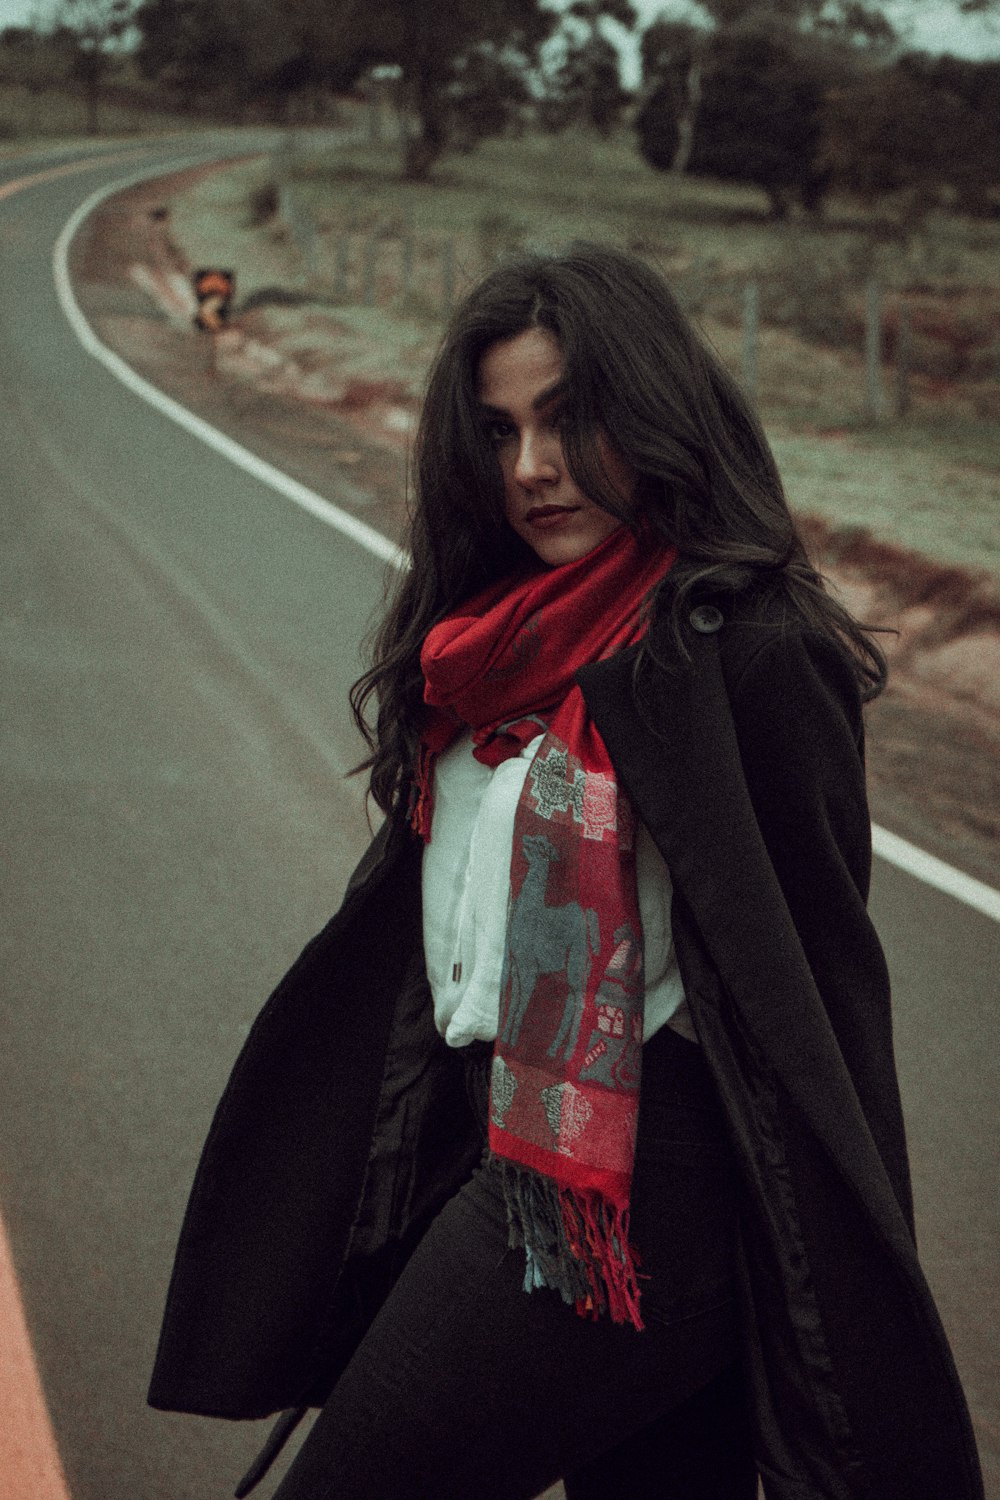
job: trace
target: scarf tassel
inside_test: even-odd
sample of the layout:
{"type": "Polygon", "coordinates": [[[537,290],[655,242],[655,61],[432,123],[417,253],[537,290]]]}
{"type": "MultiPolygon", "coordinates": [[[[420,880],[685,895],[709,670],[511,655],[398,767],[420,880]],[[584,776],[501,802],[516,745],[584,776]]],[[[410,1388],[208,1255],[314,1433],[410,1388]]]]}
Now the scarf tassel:
{"type": "Polygon", "coordinates": [[[509,1245],[526,1251],[525,1292],[545,1287],[559,1292],[565,1302],[574,1305],[577,1313],[595,1319],[605,1311],[614,1323],[631,1323],[638,1331],[644,1328],[639,1309],[638,1254],[628,1241],[628,1207],[616,1207],[595,1191],[577,1191],[507,1159],[493,1155],[492,1166],[500,1172],[508,1219],[509,1245]]]}

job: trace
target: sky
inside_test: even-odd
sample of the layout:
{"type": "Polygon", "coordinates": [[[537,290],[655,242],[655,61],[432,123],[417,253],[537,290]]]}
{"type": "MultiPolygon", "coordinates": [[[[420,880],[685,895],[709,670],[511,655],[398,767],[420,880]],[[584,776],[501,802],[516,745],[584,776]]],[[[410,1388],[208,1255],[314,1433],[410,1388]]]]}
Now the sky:
{"type": "MultiPolygon", "coordinates": [[[[900,30],[907,46],[936,53],[945,51],[968,57],[1000,57],[1000,20],[961,16],[954,0],[888,0],[887,7],[890,17],[900,30]]],[[[37,18],[43,20],[53,11],[55,0],[0,0],[0,27],[27,24],[37,18]]],[[[662,13],[678,19],[691,12],[687,0],[634,0],[643,26],[662,13]]],[[[637,50],[634,45],[626,50],[624,70],[628,84],[637,82],[637,50]]]]}

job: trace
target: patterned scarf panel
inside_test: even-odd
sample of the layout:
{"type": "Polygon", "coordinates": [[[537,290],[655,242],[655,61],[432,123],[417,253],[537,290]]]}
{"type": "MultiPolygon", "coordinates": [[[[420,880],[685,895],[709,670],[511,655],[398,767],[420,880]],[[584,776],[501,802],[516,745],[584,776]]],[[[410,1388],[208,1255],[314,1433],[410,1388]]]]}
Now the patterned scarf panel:
{"type": "Polygon", "coordinates": [[[422,655],[428,710],[411,816],[416,829],[430,837],[434,758],[469,726],[479,760],[495,766],[547,729],[529,768],[515,818],[508,923],[491,1083],[489,1140],[492,1165],[502,1174],[512,1243],[526,1250],[525,1288],[554,1287],[583,1314],[641,1326],[635,1255],[628,1242],[628,1212],[638,1112],[643,1024],[643,954],[635,866],[635,830],[633,812],[573,675],[580,666],[623,650],[645,633],[644,601],[675,559],[673,551],[639,542],[623,526],[580,561],[507,580],[464,604],[429,632],[422,655]]]}

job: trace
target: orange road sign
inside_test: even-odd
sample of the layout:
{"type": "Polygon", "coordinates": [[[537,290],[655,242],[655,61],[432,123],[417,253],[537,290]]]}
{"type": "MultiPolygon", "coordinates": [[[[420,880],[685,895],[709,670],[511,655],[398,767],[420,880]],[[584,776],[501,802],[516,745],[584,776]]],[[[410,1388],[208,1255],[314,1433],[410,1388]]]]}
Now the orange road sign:
{"type": "Polygon", "coordinates": [[[235,288],[235,275],[234,271],[209,268],[203,268],[196,271],[193,278],[194,289],[198,300],[198,310],[194,319],[196,326],[206,331],[217,332],[223,327],[228,317],[235,288]]]}

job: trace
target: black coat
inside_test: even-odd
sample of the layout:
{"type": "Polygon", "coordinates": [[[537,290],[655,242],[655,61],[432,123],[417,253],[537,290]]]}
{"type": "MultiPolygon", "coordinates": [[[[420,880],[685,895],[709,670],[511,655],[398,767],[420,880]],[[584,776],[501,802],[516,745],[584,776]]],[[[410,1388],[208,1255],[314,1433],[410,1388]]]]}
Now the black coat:
{"type": "MultiPolygon", "coordinates": [[[[637,708],[630,651],[580,671],[577,678],[625,788],[665,858],[674,883],[673,931],[686,997],[725,1111],[741,1167],[741,1298],[761,1470],[769,1500],[977,1500],[983,1490],[968,1416],[946,1339],[917,1262],[902,1117],[893,1061],[887,967],[865,908],[871,858],[858,694],[851,667],[830,643],[777,619],[725,621],[712,609],[693,612],[688,665],[680,661],[663,624],[653,626],[653,646],[674,667],[658,673],[637,708]]],[[[304,951],[255,1023],[212,1124],[181,1235],[149,1401],[162,1408],[249,1419],[323,1397],[363,1331],[355,1312],[358,1277],[383,1274],[468,1172],[479,1151],[463,1098],[460,1060],[434,1034],[422,963],[418,842],[403,825],[386,822],[351,880],[340,911],[304,951]]]]}

